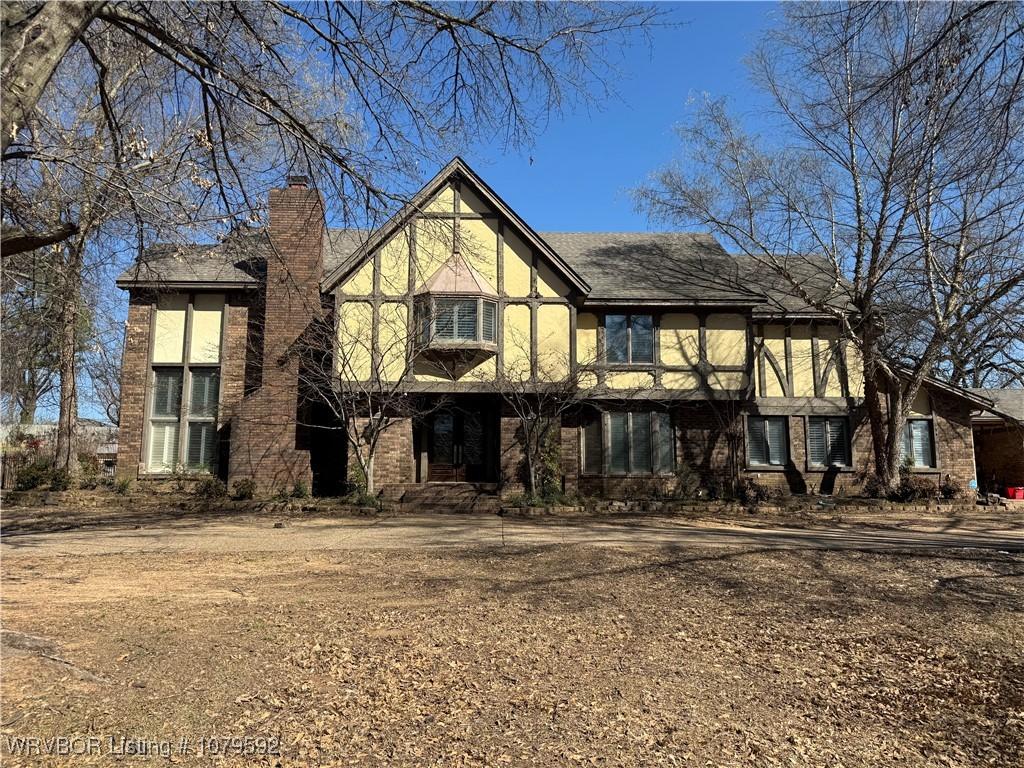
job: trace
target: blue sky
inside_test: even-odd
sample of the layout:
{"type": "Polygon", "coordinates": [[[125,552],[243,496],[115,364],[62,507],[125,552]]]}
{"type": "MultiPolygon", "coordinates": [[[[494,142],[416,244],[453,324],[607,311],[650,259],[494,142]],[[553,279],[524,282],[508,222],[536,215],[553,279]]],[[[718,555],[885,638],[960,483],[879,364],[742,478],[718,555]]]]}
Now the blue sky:
{"type": "Polygon", "coordinates": [[[743,61],[779,9],[775,3],[668,3],[669,19],[684,26],[655,31],[651,47],[639,44],[625,53],[617,86],[620,97],[588,112],[582,110],[553,119],[531,148],[520,153],[504,152],[499,144],[466,148],[464,156],[481,176],[537,231],[629,231],[650,229],[644,215],[634,211],[628,190],[677,155],[678,142],[672,128],[686,116],[688,98],[706,93],[714,97],[726,96],[743,113],[756,112],[764,102],[751,84],[743,61]]]}

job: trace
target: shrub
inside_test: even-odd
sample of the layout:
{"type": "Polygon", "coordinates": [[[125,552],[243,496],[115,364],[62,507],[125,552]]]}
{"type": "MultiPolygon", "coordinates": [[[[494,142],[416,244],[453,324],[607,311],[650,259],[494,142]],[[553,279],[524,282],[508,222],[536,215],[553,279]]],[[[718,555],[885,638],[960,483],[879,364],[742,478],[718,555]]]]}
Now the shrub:
{"type": "Polygon", "coordinates": [[[124,496],[130,492],[132,485],[131,478],[123,477],[115,481],[113,488],[115,493],[124,496]]]}
{"type": "Polygon", "coordinates": [[[870,498],[882,498],[886,495],[885,490],[881,481],[876,474],[872,474],[864,481],[863,488],[864,495],[870,498]]]}
{"type": "Polygon", "coordinates": [[[963,498],[967,495],[966,489],[959,482],[948,476],[939,487],[939,492],[943,499],[949,500],[963,498]]]}
{"type": "Polygon", "coordinates": [[[679,466],[675,472],[675,486],[673,496],[678,499],[693,499],[699,496],[701,481],[700,475],[696,472],[690,464],[684,462],[679,466]]]}
{"type": "Polygon", "coordinates": [[[31,490],[49,485],[52,479],[52,465],[48,459],[38,458],[17,470],[16,490],[31,490]]]}
{"type": "Polygon", "coordinates": [[[251,500],[254,498],[256,490],[256,484],[254,480],[250,478],[244,478],[233,483],[232,488],[232,496],[235,500],[244,501],[251,500]]]}
{"type": "Polygon", "coordinates": [[[300,499],[308,498],[310,494],[309,490],[304,481],[299,480],[294,484],[291,495],[293,498],[300,499]]]}
{"type": "Polygon", "coordinates": [[[214,501],[222,499],[227,496],[227,488],[224,482],[215,477],[206,477],[197,483],[192,490],[193,495],[200,499],[207,501],[214,501]]]}
{"type": "Polygon", "coordinates": [[[899,484],[888,495],[889,500],[904,503],[921,500],[934,499],[938,489],[932,481],[905,473],[901,477],[899,484]]]}
{"type": "Polygon", "coordinates": [[[68,490],[71,484],[71,474],[65,469],[55,469],[51,471],[50,482],[50,491],[64,491],[68,490]]]}
{"type": "Polygon", "coordinates": [[[745,505],[757,506],[766,502],[776,500],[781,497],[781,493],[778,489],[774,489],[759,483],[749,478],[742,478],[737,485],[737,498],[745,505]]]}

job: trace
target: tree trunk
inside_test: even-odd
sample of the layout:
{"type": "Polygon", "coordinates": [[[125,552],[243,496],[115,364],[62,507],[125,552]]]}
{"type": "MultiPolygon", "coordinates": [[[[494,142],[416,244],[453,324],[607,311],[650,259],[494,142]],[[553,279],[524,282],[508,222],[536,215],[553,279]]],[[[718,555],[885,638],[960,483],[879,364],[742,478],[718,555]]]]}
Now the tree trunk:
{"type": "Polygon", "coordinates": [[[22,393],[20,409],[18,416],[20,424],[25,425],[33,424],[36,412],[38,399],[38,391],[35,372],[30,370],[24,372],[24,378],[22,382],[23,389],[22,393]]]}
{"type": "Polygon", "coordinates": [[[899,478],[898,456],[894,466],[890,447],[891,437],[889,426],[891,422],[892,413],[888,405],[883,407],[884,394],[879,387],[879,380],[882,374],[879,364],[880,349],[879,344],[881,329],[870,320],[865,323],[865,328],[862,339],[862,360],[865,400],[869,421],[876,478],[882,492],[888,492],[894,488],[899,478]]]}
{"type": "Polygon", "coordinates": [[[69,49],[78,39],[103,6],[105,2],[57,2],[52,0],[44,3],[4,3],[2,10],[2,86],[0,90],[0,101],[2,105],[2,150],[6,151],[19,129],[23,127],[60,62],[69,49]]]}
{"type": "Polygon", "coordinates": [[[62,278],[63,285],[59,335],[59,360],[60,396],[58,426],[56,440],[56,455],[55,466],[75,476],[78,468],[75,440],[77,428],[77,367],[78,329],[81,294],[83,243],[79,241],[67,247],[68,254],[62,278]]]}
{"type": "Polygon", "coordinates": [[[374,468],[375,462],[375,447],[371,447],[368,452],[367,459],[363,468],[366,482],[366,487],[365,491],[368,496],[375,496],[374,468]]]}

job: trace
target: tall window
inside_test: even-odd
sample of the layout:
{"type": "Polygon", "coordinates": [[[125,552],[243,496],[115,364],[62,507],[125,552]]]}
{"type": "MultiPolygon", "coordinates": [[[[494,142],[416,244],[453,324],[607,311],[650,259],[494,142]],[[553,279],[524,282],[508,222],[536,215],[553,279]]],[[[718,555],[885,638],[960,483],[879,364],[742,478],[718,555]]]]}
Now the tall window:
{"type": "Polygon", "coordinates": [[[153,325],[151,390],[147,468],[154,472],[169,472],[181,467],[191,471],[212,471],[216,464],[221,343],[224,296],[220,294],[177,294],[159,296],[153,325]]]}
{"type": "Polygon", "coordinates": [[[611,412],[595,415],[583,423],[583,470],[585,474],[605,474],[620,475],[671,473],[675,467],[675,438],[670,414],[662,412],[611,412]]]}
{"type": "Polygon", "coordinates": [[[749,416],[747,420],[747,448],[748,464],[754,466],[783,466],[788,462],[789,456],[787,421],[786,417],[749,416]]]}
{"type": "Polygon", "coordinates": [[[846,417],[808,417],[808,435],[809,463],[814,466],[851,466],[849,437],[848,422],[846,417]]]}
{"type": "Polygon", "coordinates": [[[933,433],[933,424],[931,419],[909,419],[906,424],[904,432],[904,452],[910,466],[917,468],[932,468],[936,466],[935,459],[933,433]]]}
{"type": "Polygon", "coordinates": [[[610,315],[605,315],[605,351],[606,361],[610,363],[652,363],[654,358],[653,319],[651,315],[610,315]]]}

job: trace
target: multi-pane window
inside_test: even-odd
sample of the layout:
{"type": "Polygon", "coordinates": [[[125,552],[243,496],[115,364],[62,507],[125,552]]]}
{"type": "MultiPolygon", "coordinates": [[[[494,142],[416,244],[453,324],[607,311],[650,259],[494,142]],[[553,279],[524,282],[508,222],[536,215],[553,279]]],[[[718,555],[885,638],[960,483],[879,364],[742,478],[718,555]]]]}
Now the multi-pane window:
{"type": "Polygon", "coordinates": [[[435,340],[440,341],[481,341],[493,344],[496,338],[496,302],[476,297],[446,298],[424,299],[417,304],[416,311],[420,342],[425,343],[435,340]]]}
{"type": "Polygon", "coordinates": [[[583,470],[585,474],[633,475],[672,472],[675,467],[675,443],[671,417],[667,412],[612,412],[595,415],[583,423],[583,470]]]}
{"type": "Polygon", "coordinates": [[[787,421],[786,417],[749,416],[747,420],[747,448],[748,464],[755,466],[783,466],[788,462],[789,456],[787,421]]]}
{"type": "Polygon", "coordinates": [[[610,314],[605,316],[605,356],[607,362],[624,364],[637,363],[652,363],[654,358],[654,330],[653,317],[649,315],[616,315],[610,314]]]}
{"type": "Polygon", "coordinates": [[[808,417],[808,439],[809,463],[814,466],[851,466],[848,421],[846,417],[808,417]]]}
{"type": "Polygon", "coordinates": [[[904,432],[904,450],[909,466],[916,468],[932,468],[936,466],[935,461],[932,419],[909,419],[906,424],[904,432]]]}
{"type": "Polygon", "coordinates": [[[181,467],[194,471],[211,471],[215,468],[217,449],[217,419],[224,296],[219,294],[161,295],[156,306],[151,347],[152,368],[147,466],[152,472],[169,472],[181,467]]]}

